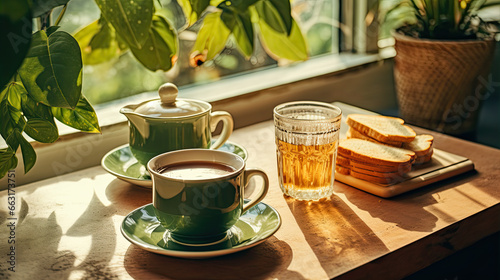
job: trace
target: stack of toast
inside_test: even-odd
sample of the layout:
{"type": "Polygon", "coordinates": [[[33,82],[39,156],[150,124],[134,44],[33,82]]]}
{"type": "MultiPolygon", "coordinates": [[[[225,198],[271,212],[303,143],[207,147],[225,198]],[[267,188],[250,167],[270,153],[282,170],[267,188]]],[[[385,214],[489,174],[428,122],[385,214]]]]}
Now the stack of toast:
{"type": "Polygon", "coordinates": [[[403,120],[399,118],[380,116],[352,114],[347,116],[347,123],[349,127],[347,134],[347,139],[340,142],[338,152],[336,171],[343,174],[350,175],[357,178],[377,183],[386,184],[404,180],[405,176],[411,169],[413,164],[422,164],[431,160],[433,151],[433,137],[430,135],[418,135],[409,127],[405,125],[403,120]]]}

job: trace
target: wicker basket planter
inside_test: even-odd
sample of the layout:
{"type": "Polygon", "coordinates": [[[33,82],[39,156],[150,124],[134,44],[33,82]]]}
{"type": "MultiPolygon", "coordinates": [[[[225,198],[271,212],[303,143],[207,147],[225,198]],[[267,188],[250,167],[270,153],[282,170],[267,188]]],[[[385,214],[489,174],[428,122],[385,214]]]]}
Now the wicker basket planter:
{"type": "Polygon", "coordinates": [[[477,126],[477,122],[482,101],[488,97],[487,84],[490,67],[495,48],[495,41],[472,40],[456,41],[447,41],[418,39],[394,33],[396,52],[394,74],[400,114],[408,123],[453,135],[468,136],[473,135],[477,126]]]}

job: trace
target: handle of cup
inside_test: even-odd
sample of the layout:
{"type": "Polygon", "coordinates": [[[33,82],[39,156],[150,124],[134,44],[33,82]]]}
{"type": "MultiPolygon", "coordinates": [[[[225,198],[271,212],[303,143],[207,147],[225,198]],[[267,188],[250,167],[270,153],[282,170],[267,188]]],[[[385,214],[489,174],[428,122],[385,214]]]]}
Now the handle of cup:
{"type": "Polygon", "coordinates": [[[266,195],[268,191],[269,187],[269,180],[265,172],[259,169],[249,169],[245,170],[244,180],[244,184],[245,188],[247,187],[249,182],[250,178],[257,175],[258,176],[262,177],[264,181],[260,191],[256,196],[252,195],[249,202],[244,204],[243,207],[243,213],[261,201],[266,195]]]}
{"type": "Polygon", "coordinates": [[[214,131],[216,128],[218,123],[221,121],[223,122],[223,126],[222,131],[217,140],[213,145],[211,145],[210,149],[217,149],[221,147],[228,139],[232,133],[234,124],[233,121],[232,117],[228,112],[222,111],[211,112],[211,119],[210,123],[211,131],[214,131]]]}

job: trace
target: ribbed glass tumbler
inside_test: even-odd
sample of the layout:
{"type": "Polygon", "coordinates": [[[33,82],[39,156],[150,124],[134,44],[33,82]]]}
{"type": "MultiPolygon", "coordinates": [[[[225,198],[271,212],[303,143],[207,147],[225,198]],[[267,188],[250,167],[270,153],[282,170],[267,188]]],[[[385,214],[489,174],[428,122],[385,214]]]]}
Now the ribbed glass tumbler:
{"type": "Polygon", "coordinates": [[[279,183],[284,194],[299,200],[318,200],[322,198],[331,196],[333,189],[335,167],[342,111],[337,107],[327,103],[308,101],[299,101],[281,104],[274,108],[274,117],[279,183]]]}

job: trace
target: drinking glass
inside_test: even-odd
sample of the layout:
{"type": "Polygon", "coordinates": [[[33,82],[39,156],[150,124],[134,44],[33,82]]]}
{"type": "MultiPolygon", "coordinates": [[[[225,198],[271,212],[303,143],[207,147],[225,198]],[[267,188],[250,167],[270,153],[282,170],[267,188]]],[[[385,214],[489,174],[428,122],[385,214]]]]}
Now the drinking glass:
{"type": "Polygon", "coordinates": [[[327,103],[310,101],[299,101],[281,104],[274,108],[274,116],[279,184],[284,194],[299,200],[317,200],[330,196],[333,192],[334,175],[342,111],[337,107],[327,103]]]}

